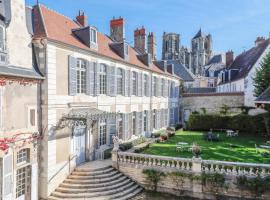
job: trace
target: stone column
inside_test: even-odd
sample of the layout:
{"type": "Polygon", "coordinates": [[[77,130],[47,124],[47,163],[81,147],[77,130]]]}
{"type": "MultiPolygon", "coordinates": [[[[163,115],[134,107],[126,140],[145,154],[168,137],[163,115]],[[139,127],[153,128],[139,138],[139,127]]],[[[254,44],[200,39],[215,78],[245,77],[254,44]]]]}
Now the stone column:
{"type": "MultiPolygon", "coordinates": [[[[195,158],[197,157],[193,157],[192,160],[192,171],[194,174],[195,175],[201,175],[202,171],[202,161],[201,157],[195,158]]],[[[199,182],[195,181],[197,182],[193,182],[193,193],[202,193],[202,185],[200,181],[199,182]]]]}

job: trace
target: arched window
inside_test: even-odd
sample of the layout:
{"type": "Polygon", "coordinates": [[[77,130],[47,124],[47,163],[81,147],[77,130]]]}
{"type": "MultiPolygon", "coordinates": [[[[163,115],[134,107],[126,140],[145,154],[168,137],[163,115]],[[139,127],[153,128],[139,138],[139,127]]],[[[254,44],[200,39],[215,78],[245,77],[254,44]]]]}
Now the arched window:
{"type": "Polygon", "coordinates": [[[78,94],[82,93],[86,93],[86,61],[81,59],[78,59],[77,62],[77,92],[78,94]]]}
{"type": "Polygon", "coordinates": [[[118,95],[122,95],[123,93],[123,69],[119,68],[117,70],[117,93],[118,95]]]}
{"type": "Polygon", "coordinates": [[[106,94],[107,86],[107,69],[106,65],[102,64],[100,66],[100,74],[99,72],[100,80],[100,94],[106,94]]]}
{"type": "Polygon", "coordinates": [[[137,73],[136,72],[132,72],[132,95],[137,95],[137,73]]]}

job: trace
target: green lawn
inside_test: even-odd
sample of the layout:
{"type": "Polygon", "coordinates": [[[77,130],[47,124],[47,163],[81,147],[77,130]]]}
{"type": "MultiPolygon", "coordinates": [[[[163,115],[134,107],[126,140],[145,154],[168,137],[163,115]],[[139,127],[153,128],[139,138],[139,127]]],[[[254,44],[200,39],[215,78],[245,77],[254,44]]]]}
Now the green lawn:
{"type": "Polygon", "coordinates": [[[188,158],[192,158],[192,153],[187,151],[181,152],[176,152],[176,142],[188,142],[191,146],[194,141],[202,147],[202,158],[206,160],[212,160],[231,161],[238,162],[259,163],[270,164],[270,155],[262,155],[263,152],[269,152],[266,150],[260,150],[260,152],[256,152],[255,143],[258,146],[266,144],[266,139],[261,137],[243,134],[236,137],[230,138],[226,137],[225,133],[220,133],[221,142],[211,142],[203,140],[203,132],[178,131],[176,135],[167,141],[163,143],[155,143],[151,145],[149,149],[147,149],[142,153],[147,154],[167,156],[188,158]]]}

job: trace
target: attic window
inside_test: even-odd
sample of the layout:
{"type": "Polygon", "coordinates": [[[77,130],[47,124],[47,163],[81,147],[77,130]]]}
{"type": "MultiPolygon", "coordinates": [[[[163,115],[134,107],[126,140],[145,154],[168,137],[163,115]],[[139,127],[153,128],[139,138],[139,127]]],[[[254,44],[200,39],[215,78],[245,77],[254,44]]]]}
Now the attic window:
{"type": "Polygon", "coordinates": [[[129,51],[129,47],[128,44],[125,44],[124,49],[125,47],[125,54],[128,55],[129,54],[128,49],[129,51]]]}
{"type": "Polygon", "coordinates": [[[91,43],[95,43],[96,45],[97,41],[97,33],[96,29],[92,28],[90,30],[90,39],[91,43]]]}

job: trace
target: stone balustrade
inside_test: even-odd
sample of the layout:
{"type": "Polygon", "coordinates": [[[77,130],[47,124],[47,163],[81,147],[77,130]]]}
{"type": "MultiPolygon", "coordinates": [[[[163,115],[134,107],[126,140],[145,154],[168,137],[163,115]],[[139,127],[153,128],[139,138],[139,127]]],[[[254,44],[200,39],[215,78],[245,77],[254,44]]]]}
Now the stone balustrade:
{"type": "Polygon", "coordinates": [[[208,173],[219,173],[229,175],[243,175],[254,176],[258,174],[265,175],[270,175],[270,165],[268,164],[261,164],[245,163],[233,162],[217,161],[207,160],[203,160],[202,163],[202,171],[208,173]]]}
{"type": "Polygon", "coordinates": [[[161,156],[149,155],[144,154],[140,154],[124,152],[118,152],[117,154],[118,164],[127,163],[131,163],[143,165],[149,167],[159,167],[170,168],[188,171],[192,171],[192,159],[178,158],[161,156]]]}
{"type": "Polygon", "coordinates": [[[131,153],[127,152],[115,151],[116,155],[113,157],[118,165],[125,164],[130,164],[141,165],[150,168],[150,167],[155,168],[157,167],[167,169],[173,169],[183,171],[187,171],[197,173],[203,173],[201,172],[210,173],[218,173],[228,175],[236,175],[234,176],[242,175],[246,175],[250,176],[259,174],[264,175],[270,175],[270,165],[266,164],[258,164],[246,163],[232,162],[218,161],[197,159],[195,158],[191,159],[185,158],[179,158],[173,157],[159,156],[143,154],[131,153]]]}

